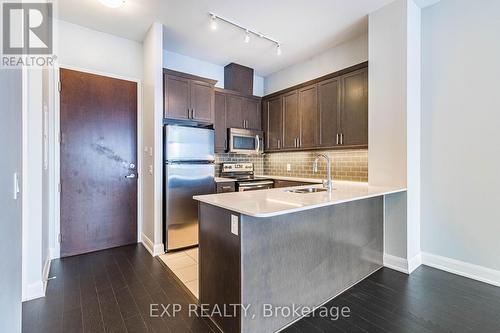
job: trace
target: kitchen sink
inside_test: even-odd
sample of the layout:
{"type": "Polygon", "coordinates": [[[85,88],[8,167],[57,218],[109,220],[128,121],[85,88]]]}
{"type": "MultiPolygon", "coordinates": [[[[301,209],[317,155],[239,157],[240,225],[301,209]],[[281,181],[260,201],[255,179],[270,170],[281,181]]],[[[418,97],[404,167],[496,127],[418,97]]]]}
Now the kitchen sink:
{"type": "Polygon", "coordinates": [[[310,193],[315,193],[328,191],[328,189],[324,188],[312,187],[307,188],[289,189],[285,190],[285,192],[296,193],[303,193],[301,194],[310,193]]]}

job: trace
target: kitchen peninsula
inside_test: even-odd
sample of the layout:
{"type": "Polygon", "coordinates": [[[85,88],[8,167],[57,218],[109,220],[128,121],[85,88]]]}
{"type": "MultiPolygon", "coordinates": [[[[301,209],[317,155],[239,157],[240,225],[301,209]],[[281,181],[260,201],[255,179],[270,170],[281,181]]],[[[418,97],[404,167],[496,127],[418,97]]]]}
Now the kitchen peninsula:
{"type": "Polygon", "coordinates": [[[199,203],[200,304],[222,307],[240,303],[249,309],[238,311],[235,317],[212,316],[213,321],[226,332],[272,332],[280,330],[299,318],[293,315],[264,316],[263,310],[266,304],[274,306],[294,306],[316,308],[382,267],[383,243],[384,196],[407,189],[394,187],[374,187],[365,183],[336,181],[331,192],[318,185],[245,192],[195,196],[199,203]]]}

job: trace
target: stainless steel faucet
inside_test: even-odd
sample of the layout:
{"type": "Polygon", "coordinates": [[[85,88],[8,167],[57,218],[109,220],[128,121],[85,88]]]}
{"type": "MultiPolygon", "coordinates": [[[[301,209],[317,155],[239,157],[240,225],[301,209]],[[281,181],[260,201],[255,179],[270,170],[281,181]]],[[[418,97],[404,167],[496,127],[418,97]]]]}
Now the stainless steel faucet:
{"type": "Polygon", "coordinates": [[[328,179],[323,182],[323,187],[328,189],[328,191],[332,191],[333,189],[333,183],[331,177],[331,160],[327,155],[323,154],[318,154],[315,159],[313,165],[313,172],[316,173],[318,172],[318,161],[321,157],[325,159],[327,163],[327,178],[328,179]]]}

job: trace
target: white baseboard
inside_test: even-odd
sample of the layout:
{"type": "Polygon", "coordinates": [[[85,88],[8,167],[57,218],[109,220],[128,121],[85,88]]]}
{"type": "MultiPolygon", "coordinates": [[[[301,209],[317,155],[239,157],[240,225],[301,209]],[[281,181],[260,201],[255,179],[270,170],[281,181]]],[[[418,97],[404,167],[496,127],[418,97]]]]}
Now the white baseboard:
{"type": "Polygon", "coordinates": [[[51,257],[47,258],[44,265],[42,277],[43,281],[43,292],[44,296],[45,296],[48,280],[50,271],[51,261],[51,257]]]}
{"type": "Polygon", "coordinates": [[[164,247],[163,243],[155,244],[143,233],[142,234],[141,242],[152,256],[157,256],[164,253],[164,247]]]}
{"type": "Polygon", "coordinates": [[[449,258],[428,253],[422,252],[422,263],[425,265],[455,274],[500,287],[500,271],[469,263],[449,258]]]}
{"type": "Polygon", "coordinates": [[[26,290],[26,294],[23,300],[21,301],[29,301],[35,299],[40,298],[45,296],[44,285],[43,281],[40,280],[33,283],[27,285],[26,290]]]}
{"type": "Polygon", "coordinates": [[[410,274],[421,265],[422,265],[422,257],[420,252],[419,254],[408,260],[408,274],[410,274]]]}
{"type": "Polygon", "coordinates": [[[408,261],[405,259],[400,257],[394,256],[388,254],[384,254],[383,257],[383,264],[384,266],[397,271],[407,274],[409,274],[408,265],[408,261]]]}

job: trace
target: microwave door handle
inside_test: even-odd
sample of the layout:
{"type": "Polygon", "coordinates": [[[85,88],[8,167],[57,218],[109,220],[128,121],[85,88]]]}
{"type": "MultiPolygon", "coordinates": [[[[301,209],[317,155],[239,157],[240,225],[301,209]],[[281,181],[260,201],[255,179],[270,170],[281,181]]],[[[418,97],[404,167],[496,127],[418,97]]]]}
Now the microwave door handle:
{"type": "Polygon", "coordinates": [[[256,144],[256,153],[258,154],[260,150],[260,140],[259,135],[257,135],[255,136],[256,144]]]}

